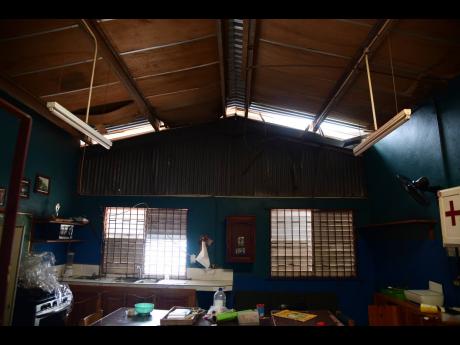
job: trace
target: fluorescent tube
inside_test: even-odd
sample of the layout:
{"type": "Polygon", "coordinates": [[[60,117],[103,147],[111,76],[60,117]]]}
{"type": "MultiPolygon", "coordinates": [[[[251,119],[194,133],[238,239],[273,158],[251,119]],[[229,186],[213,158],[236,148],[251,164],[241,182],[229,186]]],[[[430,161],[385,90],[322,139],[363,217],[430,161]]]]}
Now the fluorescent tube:
{"type": "Polygon", "coordinates": [[[355,156],[361,155],[365,151],[401,125],[410,119],[411,111],[410,109],[404,109],[382,126],[378,129],[372,133],[358,145],[354,147],[353,152],[355,156]]]}
{"type": "Polygon", "coordinates": [[[112,141],[108,139],[101,134],[62,106],[56,102],[47,102],[47,106],[50,111],[55,115],[91,139],[105,148],[109,150],[112,145],[112,141]]]}

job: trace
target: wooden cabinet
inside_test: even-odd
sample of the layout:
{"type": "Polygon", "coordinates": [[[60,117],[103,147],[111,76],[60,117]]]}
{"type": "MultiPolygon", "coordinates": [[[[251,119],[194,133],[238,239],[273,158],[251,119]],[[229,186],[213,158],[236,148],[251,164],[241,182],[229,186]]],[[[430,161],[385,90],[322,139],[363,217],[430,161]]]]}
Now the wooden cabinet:
{"type": "Polygon", "coordinates": [[[67,322],[68,325],[78,325],[81,319],[88,315],[92,314],[101,309],[101,297],[99,293],[93,292],[94,293],[82,294],[75,296],[74,294],[74,300],[71,313],[69,315],[67,322]]]}
{"type": "Polygon", "coordinates": [[[102,300],[102,304],[103,314],[106,315],[122,307],[126,306],[125,303],[125,295],[123,292],[119,291],[112,291],[108,290],[110,291],[105,291],[101,293],[102,300]]]}
{"type": "Polygon", "coordinates": [[[255,243],[256,221],[256,216],[229,216],[227,219],[227,240],[226,261],[234,263],[255,263],[255,243]]]}
{"type": "Polygon", "coordinates": [[[140,303],[152,303],[158,308],[157,298],[157,294],[153,293],[149,290],[150,291],[137,291],[133,293],[127,293],[125,297],[125,305],[128,307],[133,307],[135,304],[140,303]]]}
{"type": "Polygon", "coordinates": [[[172,289],[169,288],[165,289],[156,289],[157,299],[157,309],[169,309],[175,306],[196,306],[196,294],[195,290],[185,289],[172,289]]]}
{"type": "Polygon", "coordinates": [[[196,291],[191,289],[157,288],[109,286],[69,284],[71,290],[74,296],[74,305],[68,319],[68,325],[77,325],[80,320],[88,315],[96,312],[102,308],[104,316],[122,307],[134,307],[134,304],[143,302],[154,303],[156,309],[169,309],[175,306],[182,306],[193,307],[197,305],[196,298],[196,291]]]}
{"type": "Polygon", "coordinates": [[[436,313],[437,314],[421,313],[419,304],[407,300],[403,300],[380,293],[376,293],[374,296],[374,305],[369,307],[369,325],[401,325],[406,326],[429,325],[441,325],[441,319],[440,314],[436,313]]]}
{"type": "Polygon", "coordinates": [[[400,314],[400,307],[392,305],[369,305],[368,308],[369,326],[396,326],[401,325],[400,314]]]}

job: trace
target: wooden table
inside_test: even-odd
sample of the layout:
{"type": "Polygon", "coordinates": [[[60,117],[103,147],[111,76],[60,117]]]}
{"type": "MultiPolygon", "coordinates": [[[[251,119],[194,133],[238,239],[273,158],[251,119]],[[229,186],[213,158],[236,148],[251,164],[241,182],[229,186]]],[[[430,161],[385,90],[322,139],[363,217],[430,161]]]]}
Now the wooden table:
{"type": "MultiPolygon", "coordinates": [[[[164,317],[169,310],[164,310],[154,309],[149,316],[141,316],[137,315],[130,317],[127,316],[127,310],[130,308],[122,307],[109,314],[92,324],[92,326],[160,326],[160,319],[164,317]]],[[[260,326],[316,326],[318,322],[323,322],[325,326],[342,326],[344,325],[327,310],[312,310],[308,313],[319,315],[313,319],[303,322],[276,317],[267,317],[260,320],[260,326]]],[[[200,318],[195,324],[195,326],[211,326],[212,323],[202,318],[200,318]]],[[[234,326],[238,326],[238,321],[229,321],[218,325],[234,326]]]]}
{"type": "Polygon", "coordinates": [[[160,326],[160,319],[166,315],[169,310],[165,310],[155,309],[149,315],[145,316],[136,315],[128,318],[127,311],[131,308],[123,307],[116,310],[95,322],[92,326],[160,326]]]}

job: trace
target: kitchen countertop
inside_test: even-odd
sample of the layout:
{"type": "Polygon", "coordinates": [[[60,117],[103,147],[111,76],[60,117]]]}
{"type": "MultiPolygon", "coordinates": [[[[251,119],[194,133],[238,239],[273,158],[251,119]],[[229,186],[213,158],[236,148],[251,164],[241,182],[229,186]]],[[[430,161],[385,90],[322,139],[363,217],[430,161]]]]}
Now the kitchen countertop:
{"type": "Polygon", "coordinates": [[[74,277],[66,277],[61,279],[62,282],[69,283],[76,283],[85,285],[114,286],[136,287],[143,288],[175,288],[194,289],[197,291],[216,291],[219,287],[223,287],[225,291],[232,291],[232,281],[226,280],[192,280],[188,279],[180,280],[165,279],[154,282],[148,279],[139,279],[147,282],[139,283],[124,281],[117,281],[116,278],[110,278],[106,277],[94,279],[74,277]]]}

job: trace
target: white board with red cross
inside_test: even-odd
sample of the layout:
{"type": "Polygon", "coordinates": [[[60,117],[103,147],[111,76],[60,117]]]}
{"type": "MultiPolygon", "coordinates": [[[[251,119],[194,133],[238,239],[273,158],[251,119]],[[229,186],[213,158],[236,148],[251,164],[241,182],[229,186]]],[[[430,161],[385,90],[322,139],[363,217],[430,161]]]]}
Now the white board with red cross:
{"type": "Polygon", "coordinates": [[[443,241],[443,246],[460,246],[460,187],[456,187],[438,191],[438,199],[440,212],[441,226],[443,241]]]}

